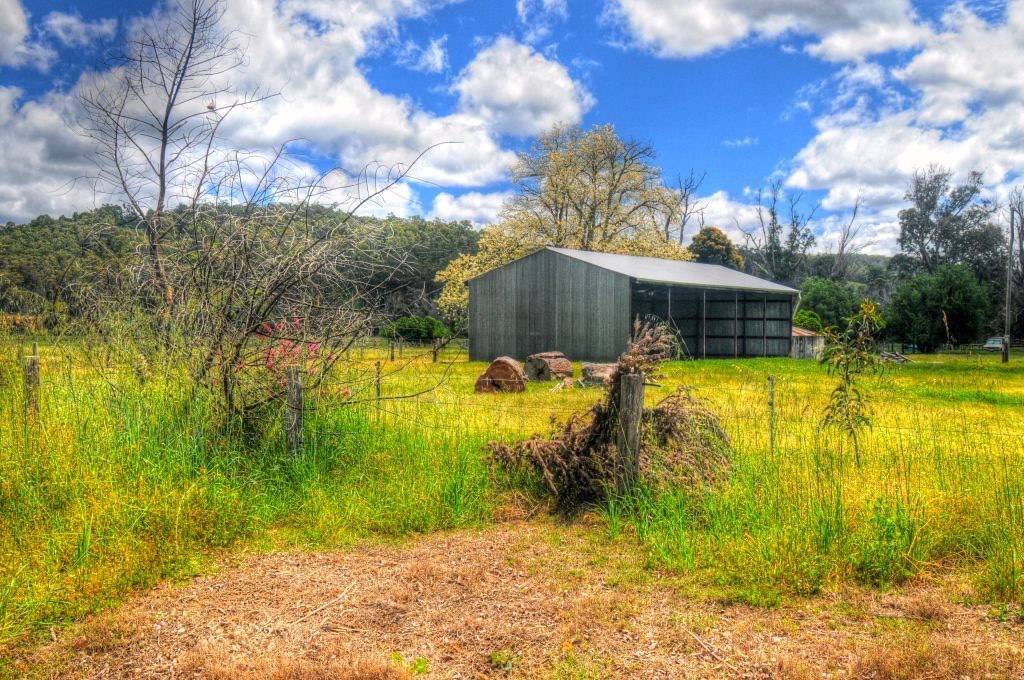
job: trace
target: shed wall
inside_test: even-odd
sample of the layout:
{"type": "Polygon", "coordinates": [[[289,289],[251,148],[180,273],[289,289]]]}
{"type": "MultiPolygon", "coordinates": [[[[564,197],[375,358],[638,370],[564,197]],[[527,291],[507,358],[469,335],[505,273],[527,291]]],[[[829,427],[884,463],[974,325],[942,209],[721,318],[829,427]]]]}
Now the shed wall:
{"type": "Polygon", "coordinates": [[[502,354],[521,359],[536,352],[558,350],[575,360],[607,361],[615,359],[626,347],[629,331],[630,285],[627,277],[551,251],[543,250],[492,271],[469,282],[469,316],[470,356],[473,361],[488,361],[502,354]]]}

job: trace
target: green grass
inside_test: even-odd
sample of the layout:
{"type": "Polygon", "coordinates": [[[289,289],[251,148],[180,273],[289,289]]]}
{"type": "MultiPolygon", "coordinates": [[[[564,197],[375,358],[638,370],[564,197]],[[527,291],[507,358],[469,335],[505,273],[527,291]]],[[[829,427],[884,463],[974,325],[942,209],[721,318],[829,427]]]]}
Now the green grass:
{"type": "Polygon", "coordinates": [[[43,398],[38,421],[25,418],[20,384],[8,380],[0,394],[0,417],[7,425],[0,432],[0,644],[110,605],[128,592],[166,578],[187,577],[210,567],[210,557],[220,550],[244,544],[256,548],[335,547],[372,537],[390,538],[443,529],[482,525],[491,515],[495,499],[490,467],[482,455],[483,438],[384,422],[365,406],[331,407],[329,400],[314,400],[308,413],[305,454],[294,461],[283,454],[283,434],[273,425],[243,447],[238,429],[213,429],[208,404],[159,379],[140,387],[127,375],[112,380],[117,390],[86,371],[67,373],[57,352],[44,347],[43,398]]]}
{"type": "MultiPolygon", "coordinates": [[[[603,398],[600,389],[551,391],[551,385],[531,384],[523,394],[475,395],[471,388],[483,364],[467,362],[450,348],[436,365],[409,347],[392,363],[383,348],[367,348],[321,392],[309,394],[305,455],[292,461],[283,454],[283,437],[273,420],[259,436],[213,426],[209,407],[172,380],[156,378],[140,386],[129,372],[101,379],[76,356],[68,367],[62,355],[70,348],[43,346],[43,401],[39,420],[25,419],[13,348],[0,346],[0,643],[7,643],[111,605],[134,589],[207,570],[218,550],[334,547],[487,523],[510,484],[540,489],[537,480],[496,474],[482,451],[485,442],[549,432],[560,421],[603,398]],[[383,397],[395,397],[435,388],[413,399],[373,402],[372,373],[376,360],[384,361],[383,397]]],[[[646,398],[652,404],[682,384],[692,385],[722,418],[736,448],[730,481],[716,489],[657,494],[644,490],[599,510],[610,537],[631,534],[647,554],[646,566],[688,575],[695,588],[720,598],[770,606],[792,597],[811,596],[848,578],[885,589],[929,571],[955,569],[971,579],[978,598],[997,603],[1024,600],[1024,424],[1019,413],[1024,393],[1024,361],[1001,365],[994,356],[924,357],[865,384],[872,396],[874,428],[865,435],[860,467],[842,436],[817,428],[832,382],[815,362],[784,360],[723,360],[669,363],[646,398]],[[770,448],[767,376],[776,376],[775,449],[770,448]]]]}

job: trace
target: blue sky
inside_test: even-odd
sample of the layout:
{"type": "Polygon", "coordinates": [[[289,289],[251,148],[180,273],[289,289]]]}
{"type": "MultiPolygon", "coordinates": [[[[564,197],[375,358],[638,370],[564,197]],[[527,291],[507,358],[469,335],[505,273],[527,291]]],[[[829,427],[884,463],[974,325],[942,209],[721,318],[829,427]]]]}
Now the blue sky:
{"type": "MultiPolygon", "coordinates": [[[[1019,179],[1024,159],[1024,1],[959,3],[900,0],[773,0],[769,1],[569,0],[225,0],[224,25],[246,35],[250,66],[236,76],[240,86],[263,85],[283,94],[259,110],[243,111],[224,128],[226,146],[271,147],[291,140],[309,169],[406,161],[431,143],[457,142],[429,155],[415,173],[420,179],[372,210],[487,222],[494,219],[510,187],[503,177],[512,156],[552,123],[614,124],[620,134],[652,143],[666,176],[707,173],[701,189],[705,223],[721,226],[738,240],[754,220],[753,195],[774,178],[802,197],[806,210],[820,202],[814,225],[822,250],[831,248],[836,230],[861,198],[860,220],[869,251],[892,252],[898,230],[895,216],[912,173],[936,162],[962,174],[983,169],[992,198],[1000,199],[1019,179]]],[[[82,180],[94,172],[89,142],[69,131],[64,121],[75,119],[78,79],[87,68],[103,72],[103,60],[138,21],[163,4],[0,0],[0,221],[23,220],[41,212],[68,213],[117,199],[82,180]]]]}

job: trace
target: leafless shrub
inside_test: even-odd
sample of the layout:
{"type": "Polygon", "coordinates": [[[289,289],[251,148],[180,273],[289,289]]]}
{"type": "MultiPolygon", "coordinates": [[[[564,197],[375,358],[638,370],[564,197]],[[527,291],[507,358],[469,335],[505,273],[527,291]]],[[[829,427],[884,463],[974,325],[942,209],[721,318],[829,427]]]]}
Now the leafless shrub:
{"type": "Polygon", "coordinates": [[[413,165],[370,164],[354,174],[336,170],[311,177],[306,163],[292,162],[286,146],[262,152],[224,148],[218,131],[236,108],[252,106],[272,95],[259,91],[236,92],[230,81],[231,72],[246,62],[238,36],[222,27],[223,7],[220,0],[173,0],[166,9],[135,25],[109,73],[98,74],[80,96],[84,116],[76,127],[98,144],[96,188],[119,198],[133,217],[140,234],[139,256],[106,285],[91,290],[90,328],[101,341],[93,363],[107,370],[112,363],[131,366],[143,381],[157,362],[191,378],[194,387],[208,389],[226,414],[248,416],[282,396],[288,366],[301,365],[314,388],[355,342],[381,324],[383,286],[405,265],[405,254],[387,252],[381,226],[353,219],[360,209],[398,190],[413,165]]]}

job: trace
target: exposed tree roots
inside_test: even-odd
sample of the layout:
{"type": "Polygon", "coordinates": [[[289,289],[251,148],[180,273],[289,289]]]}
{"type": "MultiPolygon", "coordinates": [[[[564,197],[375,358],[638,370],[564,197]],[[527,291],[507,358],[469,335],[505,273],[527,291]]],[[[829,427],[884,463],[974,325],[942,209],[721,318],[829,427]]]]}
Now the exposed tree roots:
{"type": "MultiPolygon", "coordinates": [[[[570,515],[587,506],[602,503],[615,489],[615,452],[621,375],[629,373],[651,373],[671,352],[671,335],[664,327],[636,322],[630,349],[620,357],[605,400],[584,413],[573,415],[553,437],[537,435],[516,444],[492,442],[487,446],[496,460],[510,467],[532,467],[542,475],[555,498],[557,511],[570,515]]],[[[643,413],[643,439],[640,454],[640,469],[643,483],[654,488],[701,488],[724,479],[730,466],[731,445],[718,417],[685,386],[643,413]]]]}

